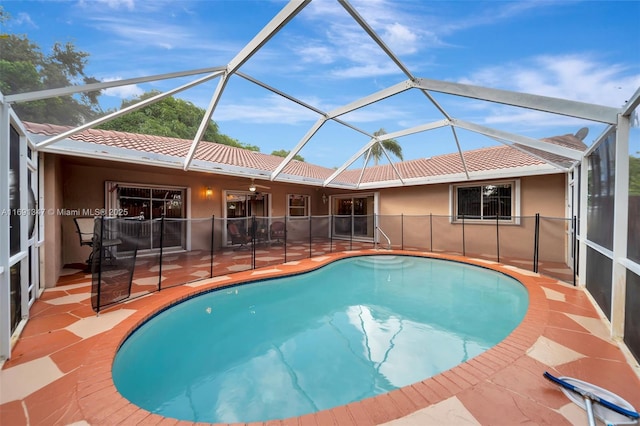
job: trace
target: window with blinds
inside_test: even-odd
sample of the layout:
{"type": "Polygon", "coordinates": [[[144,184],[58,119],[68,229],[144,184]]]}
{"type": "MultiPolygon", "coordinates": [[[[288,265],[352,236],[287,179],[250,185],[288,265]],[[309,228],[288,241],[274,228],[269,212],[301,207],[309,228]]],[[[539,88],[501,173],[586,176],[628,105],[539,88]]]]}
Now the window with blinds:
{"type": "Polygon", "coordinates": [[[300,217],[309,216],[310,197],[307,195],[301,195],[290,194],[288,197],[288,215],[292,217],[300,217]]]}
{"type": "Polygon", "coordinates": [[[514,182],[499,182],[501,183],[485,184],[470,186],[457,186],[454,188],[455,200],[455,221],[466,220],[494,220],[511,221],[513,217],[513,211],[515,203],[514,182]]]}

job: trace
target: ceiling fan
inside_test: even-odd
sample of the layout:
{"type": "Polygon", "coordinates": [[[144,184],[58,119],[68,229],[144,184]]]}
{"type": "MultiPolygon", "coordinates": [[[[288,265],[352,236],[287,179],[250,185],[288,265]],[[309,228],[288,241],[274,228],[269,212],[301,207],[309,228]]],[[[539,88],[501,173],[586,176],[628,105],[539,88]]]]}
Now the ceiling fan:
{"type": "Polygon", "coordinates": [[[249,191],[254,192],[255,192],[257,188],[268,189],[271,187],[258,184],[256,184],[254,179],[252,177],[251,182],[249,187],[249,191]]]}

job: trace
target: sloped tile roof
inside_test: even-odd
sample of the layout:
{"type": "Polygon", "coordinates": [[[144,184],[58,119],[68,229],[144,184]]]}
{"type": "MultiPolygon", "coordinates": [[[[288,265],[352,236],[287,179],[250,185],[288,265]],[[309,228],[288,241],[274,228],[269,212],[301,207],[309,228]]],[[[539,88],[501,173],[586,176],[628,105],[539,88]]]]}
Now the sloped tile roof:
{"type": "MultiPolygon", "coordinates": [[[[95,129],[89,129],[68,137],[69,139],[106,146],[110,146],[143,152],[155,153],[184,158],[188,153],[193,141],[177,138],[95,129]]],[[[221,164],[267,171],[274,171],[284,158],[248,150],[210,142],[202,141],[198,146],[194,159],[221,164]]],[[[284,173],[312,178],[323,179],[330,176],[333,170],[311,164],[294,160],[283,171],[284,173]]],[[[68,131],[72,127],[47,124],[40,124],[24,122],[25,126],[30,133],[52,136],[68,131]]]]}
{"type": "MultiPolygon", "coordinates": [[[[508,146],[504,145],[494,147],[484,148],[463,152],[464,160],[468,171],[472,172],[530,166],[544,165],[544,162],[508,146]]],[[[464,173],[464,168],[459,152],[431,157],[401,162],[396,164],[396,168],[403,179],[427,177],[464,173]]],[[[363,175],[362,182],[373,182],[398,179],[391,165],[386,164],[368,168],[363,175]]],[[[340,180],[351,182],[357,181],[361,170],[346,170],[340,176],[340,180]]]]}
{"type": "MultiPolygon", "coordinates": [[[[550,162],[567,168],[571,166],[572,160],[562,156],[554,154],[534,148],[521,145],[517,143],[513,145],[523,150],[550,162]]],[[[566,135],[557,136],[541,139],[544,141],[560,146],[576,150],[584,151],[587,147],[583,142],[583,141],[574,135],[568,134],[566,135]]]]}
{"type": "MultiPolygon", "coordinates": [[[[68,137],[72,140],[142,152],[156,153],[176,157],[186,157],[193,141],[183,139],[106,130],[89,129],[68,137]]],[[[541,159],[548,159],[557,164],[568,166],[571,161],[563,157],[522,146],[518,149],[504,145],[462,152],[468,172],[490,171],[531,166],[539,166],[547,164],[541,159]],[[532,156],[522,151],[528,151],[539,157],[532,156]]],[[[211,142],[201,141],[193,159],[219,164],[270,172],[274,171],[284,158],[211,142]]],[[[459,153],[454,153],[396,163],[394,164],[403,179],[422,178],[464,173],[464,168],[459,153]]],[[[305,179],[326,180],[335,170],[303,162],[293,160],[284,168],[283,173],[305,179]]],[[[367,167],[362,178],[362,183],[384,182],[399,179],[390,164],[367,167]]],[[[71,129],[71,127],[48,124],[41,124],[25,122],[25,127],[30,133],[48,136],[54,136],[71,129]]],[[[573,135],[565,135],[544,139],[544,141],[571,148],[583,150],[587,147],[573,135]]],[[[359,181],[361,169],[349,169],[344,171],[336,178],[336,182],[354,184],[359,181]]]]}

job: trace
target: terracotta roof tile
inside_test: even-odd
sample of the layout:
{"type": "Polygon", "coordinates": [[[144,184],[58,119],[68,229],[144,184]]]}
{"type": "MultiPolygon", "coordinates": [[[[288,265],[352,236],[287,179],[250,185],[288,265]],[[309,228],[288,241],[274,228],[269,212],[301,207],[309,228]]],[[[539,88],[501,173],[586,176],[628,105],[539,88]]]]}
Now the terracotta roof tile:
{"type": "MultiPolygon", "coordinates": [[[[183,139],[105,130],[89,129],[69,137],[69,139],[102,145],[185,158],[193,141],[183,139]]],[[[275,156],[210,142],[202,141],[198,146],[194,159],[215,163],[270,172],[274,171],[282,161],[282,157],[275,156]]],[[[544,165],[544,161],[513,147],[504,145],[467,151],[463,153],[465,163],[469,172],[497,170],[529,166],[544,165]]],[[[403,179],[439,176],[464,173],[464,168],[459,153],[449,154],[401,162],[394,164],[403,179]]],[[[317,180],[324,180],[332,174],[335,170],[294,160],[285,167],[284,174],[317,180]]],[[[390,164],[367,167],[362,178],[363,183],[381,182],[398,179],[390,164]]],[[[70,127],[47,124],[39,124],[24,122],[25,126],[30,133],[51,136],[67,131],[70,127]]],[[[572,134],[544,139],[545,141],[570,148],[584,150],[587,146],[572,134]]],[[[361,173],[361,169],[350,169],[344,171],[337,177],[336,182],[353,184],[357,183],[361,173]]],[[[559,164],[568,165],[571,161],[562,157],[526,147],[518,146],[522,149],[559,164]]]]}
{"type": "MultiPolygon", "coordinates": [[[[462,152],[468,172],[472,172],[540,165],[544,166],[545,162],[508,146],[505,145],[485,148],[462,152]]],[[[403,179],[407,179],[464,173],[464,168],[459,153],[453,153],[433,157],[401,162],[396,164],[396,168],[401,175],[403,179]]],[[[381,165],[366,169],[361,182],[370,182],[396,180],[397,176],[390,165],[381,165]]],[[[351,182],[356,182],[360,174],[360,170],[346,170],[339,176],[340,180],[351,182]]]]}

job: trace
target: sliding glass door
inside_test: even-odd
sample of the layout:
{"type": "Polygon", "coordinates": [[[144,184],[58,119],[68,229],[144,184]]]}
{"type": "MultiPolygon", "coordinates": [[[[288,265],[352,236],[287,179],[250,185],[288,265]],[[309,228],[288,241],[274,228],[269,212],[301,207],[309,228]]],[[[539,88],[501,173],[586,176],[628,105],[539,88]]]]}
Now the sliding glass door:
{"type": "MultiPolygon", "coordinates": [[[[234,222],[240,232],[245,235],[251,235],[251,218],[255,216],[257,221],[256,226],[257,237],[261,238],[265,238],[268,226],[269,208],[269,194],[252,192],[234,192],[228,191],[226,194],[226,215],[227,225],[234,222]]],[[[227,235],[227,245],[232,245],[231,235],[227,235]]]]}
{"type": "Polygon", "coordinates": [[[366,240],[373,239],[375,227],[375,194],[352,197],[333,197],[332,208],[332,213],[334,216],[333,225],[333,236],[337,238],[347,238],[362,239],[366,240]]]}
{"type": "MultiPolygon", "coordinates": [[[[111,205],[125,217],[138,217],[145,222],[140,230],[137,250],[156,250],[160,248],[161,241],[164,248],[186,249],[186,221],[170,219],[183,219],[187,216],[184,202],[186,194],[186,188],[164,187],[155,187],[108,182],[107,189],[112,196],[111,205]],[[164,232],[161,239],[161,224],[159,220],[163,216],[167,219],[164,224],[164,232]]],[[[127,246],[120,249],[127,252],[127,246]]]]}

